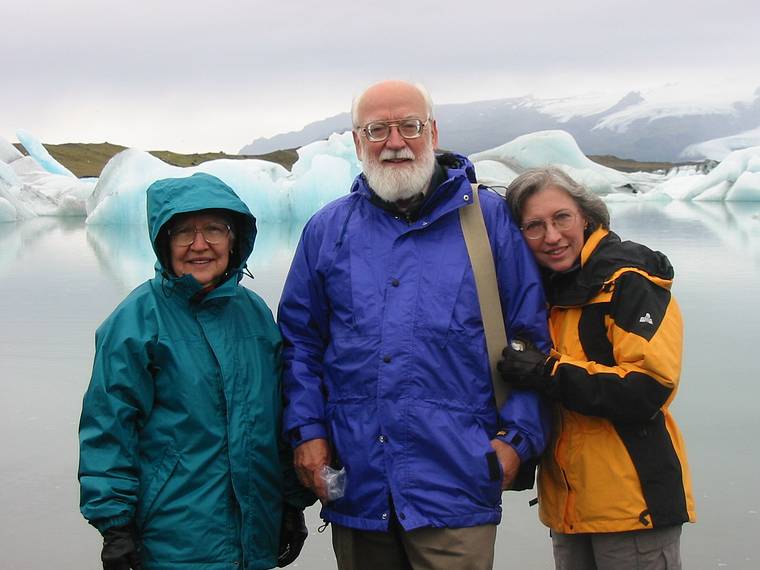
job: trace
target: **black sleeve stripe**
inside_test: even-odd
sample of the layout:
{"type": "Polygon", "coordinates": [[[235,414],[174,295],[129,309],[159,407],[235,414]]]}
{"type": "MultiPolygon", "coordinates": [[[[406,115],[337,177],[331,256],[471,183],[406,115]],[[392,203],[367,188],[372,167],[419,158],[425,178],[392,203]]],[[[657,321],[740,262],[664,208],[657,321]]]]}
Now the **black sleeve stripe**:
{"type": "Polygon", "coordinates": [[[591,374],[585,368],[567,363],[561,363],[556,371],[561,391],[561,402],[567,408],[581,414],[600,417],[623,423],[647,421],[656,415],[671,393],[671,389],[664,386],[651,376],[640,372],[630,372],[623,377],[611,372],[591,374]]]}
{"type": "Polygon", "coordinates": [[[611,315],[617,326],[626,331],[637,335],[650,341],[657,331],[664,317],[671,298],[671,292],[653,283],[643,276],[634,272],[628,272],[617,279],[611,302],[611,315]]]}
{"type": "Polygon", "coordinates": [[[605,318],[609,311],[609,303],[594,303],[583,307],[579,321],[579,336],[583,350],[588,360],[608,366],[616,366],[612,344],[608,338],[605,323],[605,318]]]}

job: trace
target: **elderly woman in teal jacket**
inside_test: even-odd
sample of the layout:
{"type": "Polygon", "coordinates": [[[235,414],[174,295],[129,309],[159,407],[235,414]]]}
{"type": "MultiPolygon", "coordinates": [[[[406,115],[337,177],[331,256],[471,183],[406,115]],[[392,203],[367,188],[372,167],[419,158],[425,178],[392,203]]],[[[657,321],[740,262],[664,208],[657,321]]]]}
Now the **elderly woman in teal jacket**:
{"type": "Polygon", "coordinates": [[[280,336],[269,309],[257,295],[239,284],[256,236],[255,218],[232,190],[220,180],[204,173],[185,178],[160,180],[147,191],[149,234],[158,259],[155,278],[134,289],[98,329],[92,378],[84,399],[80,428],[80,456],[81,512],[105,536],[101,557],[105,569],[261,569],[287,565],[296,558],[306,537],[302,510],[315,499],[297,483],[286,448],[280,441],[281,390],[280,385],[280,336]]]}

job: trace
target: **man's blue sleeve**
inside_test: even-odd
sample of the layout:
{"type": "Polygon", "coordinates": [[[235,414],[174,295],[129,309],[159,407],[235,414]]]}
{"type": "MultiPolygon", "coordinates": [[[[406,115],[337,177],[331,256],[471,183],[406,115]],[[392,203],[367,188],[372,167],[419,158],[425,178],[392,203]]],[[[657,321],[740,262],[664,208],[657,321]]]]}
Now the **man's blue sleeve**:
{"type": "Polygon", "coordinates": [[[308,440],[327,437],[325,424],[324,399],[322,386],[323,378],[323,358],[328,339],[328,307],[322,279],[316,268],[318,260],[320,242],[311,221],[304,229],[287,277],[278,310],[278,322],[283,338],[283,388],[285,403],[283,427],[286,438],[295,447],[308,440]]]}
{"type": "MultiPolygon", "coordinates": [[[[516,335],[527,336],[543,351],[548,352],[551,345],[548,332],[545,297],[538,268],[533,257],[518,228],[512,219],[505,201],[492,193],[483,192],[491,207],[484,210],[494,256],[502,306],[508,340],[516,335]]],[[[500,412],[502,429],[507,434],[500,437],[516,450],[522,461],[537,457],[542,453],[550,437],[550,416],[548,406],[535,391],[512,390],[510,396],[500,412]]]]}

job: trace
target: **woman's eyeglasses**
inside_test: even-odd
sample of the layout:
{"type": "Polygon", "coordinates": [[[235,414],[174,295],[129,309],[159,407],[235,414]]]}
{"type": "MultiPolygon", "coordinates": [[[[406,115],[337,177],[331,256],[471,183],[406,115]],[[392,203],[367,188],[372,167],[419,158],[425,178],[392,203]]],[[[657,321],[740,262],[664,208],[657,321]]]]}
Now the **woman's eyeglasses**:
{"type": "MultiPolygon", "coordinates": [[[[540,239],[545,236],[547,229],[547,220],[535,219],[526,222],[520,228],[526,238],[534,240],[540,239]]],[[[576,214],[568,210],[562,210],[554,214],[548,221],[559,231],[570,229],[576,220],[576,214]]]]}
{"type": "Polygon", "coordinates": [[[181,226],[169,230],[168,233],[172,243],[179,246],[190,246],[195,240],[196,234],[200,232],[206,242],[211,245],[215,245],[221,242],[227,238],[231,230],[229,225],[217,223],[210,223],[198,228],[191,226],[181,226]]]}

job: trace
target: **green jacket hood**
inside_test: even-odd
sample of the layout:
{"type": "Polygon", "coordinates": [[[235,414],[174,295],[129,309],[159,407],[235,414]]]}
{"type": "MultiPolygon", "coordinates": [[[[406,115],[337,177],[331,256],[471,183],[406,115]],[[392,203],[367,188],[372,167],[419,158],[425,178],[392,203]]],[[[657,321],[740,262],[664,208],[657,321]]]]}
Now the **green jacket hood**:
{"type": "Polygon", "coordinates": [[[147,190],[147,217],[150,241],[158,260],[157,268],[163,273],[168,272],[165,247],[161,242],[162,234],[161,230],[175,215],[211,209],[222,209],[232,212],[235,222],[235,244],[236,255],[230,259],[229,272],[241,271],[246,265],[247,260],[252,252],[256,234],[256,220],[246,205],[237,195],[232,188],[216,177],[205,173],[196,173],[189,177],[162,179],[151,184],[147,190]]]}

